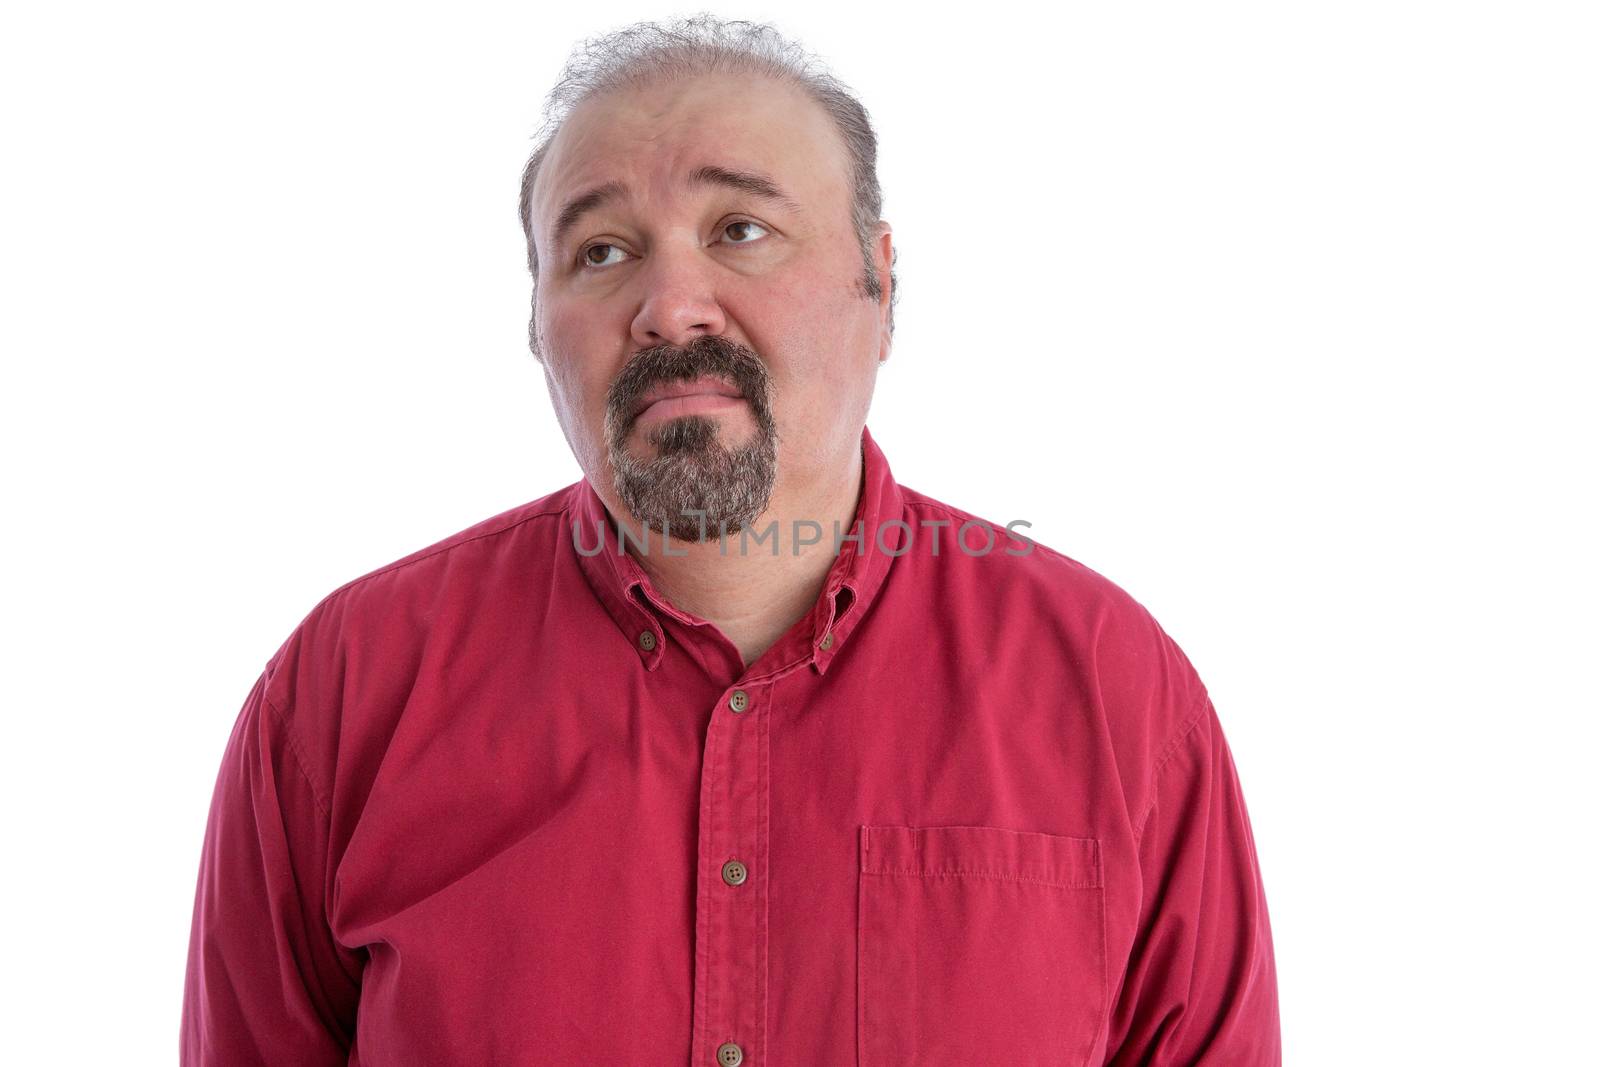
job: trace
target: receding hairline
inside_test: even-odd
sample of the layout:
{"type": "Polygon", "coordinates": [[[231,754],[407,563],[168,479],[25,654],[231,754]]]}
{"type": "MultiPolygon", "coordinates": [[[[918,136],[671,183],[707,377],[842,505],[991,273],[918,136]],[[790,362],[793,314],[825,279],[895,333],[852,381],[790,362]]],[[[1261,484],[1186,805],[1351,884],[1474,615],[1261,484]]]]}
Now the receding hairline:
{"type": "MultiPolygon", "coordinates": [[[[744,81],[759,79],[788,89],[794,99],[814,109],[814,114],[822,120],[818,126],[833,147],[847,192],[851,183],[851,152],[833,118],[800,78],[783,71],[755,70],[645,70],[624,83],[599,90],[573,104],[558,126],[549,132],[538,152],[529,160],[528,169],[535,171],[533,184],[524,183],[523,221],[531,241],[538,220],[531,214],[538,198],[533,186],[553,180],[545,177],[548,157],[570,122],[591,104],[622,96],[641,93],[664,84],[715,81],[744,81]]],[[[798,213],[804,208],[760,167],[709,158],[686,173],[683,180],[689,185],[719,185],[739,189],[798,213]]],[[[630,192],[623,182],[613,180],[594,183],[583,192],[565,199],[552,218],[551,249],[560,248],[568,231],[581,214],[630,192]]]]}
{"type": "MultiPolygon", "coordinates": [[[[849,191],[848,210],[864,266],[859,281],[864,296],[880,300],[885,290],[874,258],[875,227],[880,224],[883,196],[877,175],[878,137],[866,109],[853,90],[832,74],[820,58],[767,23],[725,19],[703,12],[694,16],[638,22],[583,41],[574,49],[545,99],[543,124],[534,136],[535,146],[522,170],[518,204],[532,286],[528,344],[537,356],[539,349],[538,321],[540,264],[533,213],[534,186],[540,182],[548,152],[575,112],[585,104],[614,92],[677,78],[707,78],[722,74],[762,78],[794,89],[821,109],[842,152],[849,191]]],[[[888,270],[888,331],[894,332],[894,307],[901,295],[894,268],[899,249],[893,249],[888,270]]]]}

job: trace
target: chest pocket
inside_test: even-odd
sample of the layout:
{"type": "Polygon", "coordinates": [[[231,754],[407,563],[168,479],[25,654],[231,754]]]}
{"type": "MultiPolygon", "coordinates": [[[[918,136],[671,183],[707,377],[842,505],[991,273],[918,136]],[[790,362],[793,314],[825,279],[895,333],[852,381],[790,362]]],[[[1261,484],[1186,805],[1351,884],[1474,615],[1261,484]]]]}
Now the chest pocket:
{"type": "Polygon", "coordinates": [[[860,1067],[938,1067],[992,1063],[1078,1067],[1087,1063],[1104,1017],[1107,992],[1102,877],[1098,840],[984,826],[861,826],[860,831],[858,938],[858,1055],[860,1067]]]}

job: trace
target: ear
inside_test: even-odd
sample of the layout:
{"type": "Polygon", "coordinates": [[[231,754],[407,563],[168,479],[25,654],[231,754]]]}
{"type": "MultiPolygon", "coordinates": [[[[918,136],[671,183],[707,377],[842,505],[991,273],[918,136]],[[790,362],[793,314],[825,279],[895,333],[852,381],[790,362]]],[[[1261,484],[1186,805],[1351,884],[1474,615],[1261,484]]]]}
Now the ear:
{"type": "Polygon", "coordinates": [[[542,347],[539,342],[536,322],[530,321],[528,334],[530,351],[536,361],[542,365],[544,363],[542,347]]]}
{"type": "Polygon", "coordinates": [[[538,311],[538,277],[535,276],[532,283],[532,294],[530,302],[530,314],[528,326],[528,339],[530,352],[538,363],[545,364],[543,339],[540,334],[538,311]]]}
{"type": "Polygon", "coordinates": [[[880,349],[878,359],[879,364],[886,362],[890,355],[892,343],[892,309],[894,278],[893,266],[895,255],[890,224],[885,220],[879,220],[875,228],[872,246],[874,264],[873,268],[879,280],[880,349]]]}

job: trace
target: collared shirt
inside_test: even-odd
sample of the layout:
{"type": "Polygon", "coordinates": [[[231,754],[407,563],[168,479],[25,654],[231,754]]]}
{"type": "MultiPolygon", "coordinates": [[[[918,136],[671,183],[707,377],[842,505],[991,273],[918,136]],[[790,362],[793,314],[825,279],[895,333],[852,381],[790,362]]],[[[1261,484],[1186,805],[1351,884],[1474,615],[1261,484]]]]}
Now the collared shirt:
{"type": "Polygon", "coordinates": [[[1207,692],[1183,653],[1136,601],[1105,578],[1058,552],[896,483],[872,434],[863,430],[859,509],[812,609],[749,667],[718,627],[668,604],[630,554],[587,480],[495,517],[333,590],[294,629],[249,691],[222,758],[200,863],[180,1029],[185,1065],[535,1065],[565,1063],[733,1065],[1263,1065],[1280,1063],[1275,973],[1266,902],[1239,778],[1207,692]]]}

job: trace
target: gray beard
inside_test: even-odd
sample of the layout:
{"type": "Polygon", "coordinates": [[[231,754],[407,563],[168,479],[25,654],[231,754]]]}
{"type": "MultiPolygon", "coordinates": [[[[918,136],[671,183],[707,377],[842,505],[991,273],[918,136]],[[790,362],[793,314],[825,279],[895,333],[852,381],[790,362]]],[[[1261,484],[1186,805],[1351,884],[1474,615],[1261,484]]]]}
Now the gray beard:
{"type": "Polygon", "coordinates": [[[606,433],[609,458],[619,499],[639,522],[684,542],[705,542],[746,528],[767,509],[776,475],[778,435],[770,404],[770,381],[766,367],[753,351],[724,337],[707,334],[684,346],[662,345],[636,353],[623,368],[607,393],[606,433]],[[645,445],[654,451],[654,459],[640,460],[626,449],[634,421],[628,415],[650,388],[664,382],[692,380],[702,375],[720,376],[734,383],[745,398],[756,426],[752,439],[732,449],[723,444],[717,420],[701,415],[679,416],[652,427],[645,436],[645,445]]]}
{"type": "Polygon", "coordinates": [[[776,474],[776,435],[758,423],[753,439],[731,450],[721,442],[717,421],[700,415],[685,415],[651,429],[646,442],[656,450],[656,457],[642,462],[613,437],[609,454],[620,500],[640,522],[685,542],[707,542],[749,526],[768,506],[776,474]]]}

